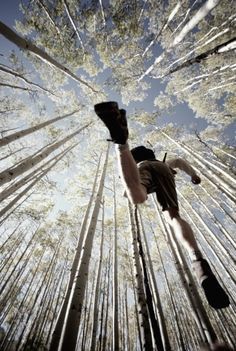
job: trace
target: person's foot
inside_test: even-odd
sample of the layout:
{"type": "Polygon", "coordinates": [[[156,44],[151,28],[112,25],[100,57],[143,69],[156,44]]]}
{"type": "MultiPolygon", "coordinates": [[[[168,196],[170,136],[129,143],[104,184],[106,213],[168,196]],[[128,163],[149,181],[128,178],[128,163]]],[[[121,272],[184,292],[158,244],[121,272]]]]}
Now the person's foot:
{"type": "Polygon", "coordinates": [[[98,116],[101,119],[108,129],[110,133],[111,137],[111,141],[112,141],[117,144],[125,144],[128,138],[128,129],[126,115],[126,111],[122,109],[120,111],[118,105],[116,102],[111,101],[109,102],[103,102],[95,105],[94,108],[95,112],[98,116]]]}
{"type": "Polygon", "coordinates": [[[205,259],[200,259],[193,262],[192,265],[194,271],[198,281],[201,286],[202,287],[208,302],[214,309],[220,309],[228,307],[230,303],[229,300],[228,296],[220,285],[212,271],[208,263],[205,259]]]}

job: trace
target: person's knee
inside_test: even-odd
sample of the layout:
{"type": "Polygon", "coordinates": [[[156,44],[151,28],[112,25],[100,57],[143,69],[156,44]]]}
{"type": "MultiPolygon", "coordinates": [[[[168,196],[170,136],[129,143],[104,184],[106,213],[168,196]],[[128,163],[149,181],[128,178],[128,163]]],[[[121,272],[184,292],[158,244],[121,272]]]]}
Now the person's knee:
{"type": "Polygon", "coordinates": [[[144,203],[147,199],[147,195],[145,191],[135,192],[131,192],[128,188],[127,193],[128,197],[132,204],[135,204],[133,205],[144,203]]]}

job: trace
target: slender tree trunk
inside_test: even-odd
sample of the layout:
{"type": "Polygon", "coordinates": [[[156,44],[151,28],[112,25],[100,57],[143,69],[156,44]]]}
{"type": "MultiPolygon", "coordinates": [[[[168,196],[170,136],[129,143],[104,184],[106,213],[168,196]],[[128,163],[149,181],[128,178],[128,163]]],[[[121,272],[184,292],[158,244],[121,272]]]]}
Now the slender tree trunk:
{"type": "MultiPolygon", "coordinates": [[[[107,265],[106,269],[104,273],[104,277],[102,290],[101,305],[100,323],[100,327],[99,334],[98,338],[97,351],[100,351],[102,348],[104,332],[104,309],[106,301],[106,282],[107,276],[110,269],[111,268],[107,265]]],[[[109,286],[109,282],[108,280],[108,284],[109,286]]]]}
{"type": "Polygon", "coordinates": [[[128,305],[128,298],[127,285],[126,283],[125,292],[125,318],[126,334],[126,339],[127,351],[130,351],[131,350],[130,343],[130,333],[129,322],[128,305]]]}
{"type": "Polygon", "coordinates": [[[42,165],[25,176],[18,181],[14,182],[14,184],[9,186],[0,193],[0,202],[4,200],[30,181],[34,179],[36,174],[38,173],[39,174],[43,172],[49,172],[63,157],[75,147],[78,145],[77,143],[72,146],[67,147],[67,148],[46,162],[42,165]],[[44,171],[43,170],[43,169],[46,165],[50,165],[55,159],[55,162],[44,171]]]}
{"type": "Polygon", "coordinates": [[[114,196],[113,200],[114,212],[114,230],[113,251],[113,329],[112,327],[113,333],[113,351],[118,351],[119,349],[119,332],[118,311],[118,286],[117,265],[117,229],[116,198],[116,193],[114,175],[113,173],[113,182],[114,196]]]}
{"type": "Polygon", "coordinates": [[[214,223],[219,229],[225,237],[230,243],[233,247],[235,250],[236,248],[236,243],[233,237],[233,235],[231,235],[225,227],[216,217],[213,212],[210,211],[208,207],[202,200],[200,196],[194,191],[195,192],[193,192],[196,197],[199,204],[204,208],[206,212],[213,221],[214,223]]]}
{"type": "Polygon", "coordinates": [[[95,193],[101,160],[101,155],[98,162],[98,163],[96,172],[90,198],[87,207],[83,220],[78,237],[78,243],[75,251],[75,255],[73,261],[69,280],[66,292],[62,306],[58,316],[55,328],[53,333],[51,342],[50,347],[50,351],[54,351],[58,349],[59,344],[65,318],[67,308],[76,272],[80,258],[81,254],[82,247],[87,228],[89,215],[91,211],[91,208],[95,193]]]}
{"type": "Polygon", "coordinates": [[[35,325],[34,333],[32,338],[33,340],[33,347],[35,344],[35,346],[39,345],[42,339],[42,335],[44,331],[45,325],[45,323],[47,323],[49,313],[51,312],[51,307],[57,286],[63,273],[63,268],[58,272],[57,268],[56,270],[56,265],[59,259],[59,252],[62,239],[59,242],[56,254],[55,255],[54,265],[52,265],[52,268],[48,278],[47,284],[40,302],[39,307],[37,314],[37,319],[35,325]],[[55,276],[55,270],[59,274],[55,276]]]}
{"type": "Polygon", "coordinates": [[[216,335],[213,329],[206,313],[203,307],[194,281],[190,273],[185,259],[179,244],[176,240],[174,234],[172,230],[168,231],[158,210],[157,209],[158,216],[166,229],[166,233],[168,240],[168,244],[170,245],[171,251],[173,255],[175,264],[185,291],[190,304],[192,308],[193,315],[198,326],[200,334],[201,334],[203,341],[213,344],[216,340],[216,335]]]}
{"type": "Polygon", "coordinates": [[[135,209],[135,219],[137,234],[137,240],[139,251],[140,258],[142,266],[142,269],[144,277],[144,286],[146,297],[146,301],[148,309],[150,321],[150,323],[152,327],[152,333],[155,341],[156,349],[159,351],[163,351],[164,349],[161,336],[160,328],[157,321],[154,310],[152,293],[150,288],[146,262],[142,245],[140,232],[140,228],[137,210],[137,206],[135,209]]]}
{"type": "Polygon", "coordinates": [[[59,36],[61,34],[60,31],[57,26],[51,15],[46,7],[43,3],[42,0],[36,0],[39,5],[40,3],[41,9],[42,7],[44,11],[52,26],[56,31],[59,36]]]}
{"type": "Polygon", "coordinates": [[[31,193],[20,202],[17,206],[12,209],[12,211],[8,212],[8,213],[0,222],[0,226],[6,221],[9,216],[10,218],[10,215],[16,211],[18,207],[19,208],[26,200],[27,202],[27,200],[33,193],[33,192],[31,193]]]}
{"type": "Polygon", "coordinates": [[[97,333],[98,326],[98,322],[99,306],[98,307],[99,299],[99,295],[101,283],[101,276],[103,257],[103,253],[104,233],[104,201],[103,199],[102,218],[102,226],[101,241],[100,245],[99,262],[97,273],[94,296],[93,309],[92,332],[90,349],[92,351],[94,351],[95,350],[97,333]]]}
{"type": "Polygon", "coordinates": [[[55,165],[65,156],[67,152],[71,150],[71,148],[65,152],[63,152],[63,155],[57,159],[56,160],[55,162],[40,174],[34,178],[32,182],[20,193],[11,201],[0,211],[0,217],[1,217],[7,213],[19,200],[31,190],[35,184],[43,178],[55,165]]]}
{"type": "Polygon", "coordinates": [[[234,185],[236,185],[236,181],[234,177],[226,171],[215,165],[217,164],[214,163],[209,161],[204,157],[199,154],[196,150],[192,150],[192,148],[184,143],[180,143],[184,149],[186,149],[192,156],[197,157],[197,158],[199,161],[207,166],[211,167],[213,169],[217,172],[220,173],[226,178],[234,185]]]}
{"type": "Polygon", "coordinates": [[[210,151],[218,161],[221,166],[225,168],[230,168],[230,171],[231,169],[234,175],[235,173],[231,168],[231,164],[226,161],[217,154],[214,150],[214,146],[210,146],[210,144],[209,144],[202,139],[200,135],[196,130],[195,133],[195,134],[198,140],[206,149],[210,150],[210,151]]]}
{"type": "Polygon", "coordinates": [[[38,233],[38,230],[36,230],[30,239],[22,253],[19,258],[13,269],[12,269],[8,275],[5,280],[5,283],[1,286],[0,293],[1,296],[5,288],[9,282],[10,277],[12,277],[12,276],[17,269],[19,265],[22,261],[23,257],[25,256],[28,249],[29,249],[35,238],[38,233]]]}
{"type": "Polygon", "coordinates": [[[37,90],[32,89],[16,85],[7,83],[4,83],[0,82],[0,86],[9,88],[14,89],[26,91],[30,93],[35,94],[37,93],[37,90]]]}
{"type": "Polygon", "coordinates": [[[73,115],[74,114],[79,112],[81,110],[74,110],[73,112],[65,114],[66,115],[56,117],[50,120],[40,123],[39,124],[29,128],[25,129],[2,138],[1,140],[0,138],[0,147],[8,144],[23,137],[39,130],[51,124],[64,119],[73,115]]]}
{"type": "Polygon", "coordinates": [[[1,64],[0,65],[0,71],[1,71],[17,78],[18,78],[31,86],[35,87],[41,91],[45,93],[50,94],[55,96],[55,94],[49,90],[40,86],[39,84],[32,82],[27,79],[22,75],[14,71],[8,67],[1,64]]]}
{"type": "Polygon", "coordinates": [[[26,319],[24,323],[24,326],[18,339],[18,344],[17,342],[16,349],[20,349],[20,345],[23,345],[22,341],[24,340],[23,337],[27,329],[29,321],[32,320],[31,324],[30,329],[27,335],[26,341],[25,341],[24,345],[29,344],[32,346],[34,342],[33,336],[38,319],[38,313],[40,313],[40,303],[42,303],[44,299],[45,292],[49,283],[50,283],[50,275],[54,268],[55,268],[55,264],[56,260],[60,247],[63,238],[62,236],[59,240],[55,251],[46,270],[45,271],[42,276],[42,279],[36,290],[37,292],[33,299],[33,302],[30,310],[26,319]],[[37,309],[37,314],[36,311],[36,307],[37,309]],[[41,299],[40,295],[42,295],[41,299]],[[34,318],[32,317],[34,314],[34,318]]]}
{"type": "Polygon", "coordinates": [[[68,351],[68,347],[71,351],[75,350],[78,333],[81,317],[81,313],[83,304],[84,294],[87,278],[91,253],[96,226],[98,216],[101,202],[107,165],[108,157],[109,147],[108,147],[105,161],[103,171],[101,177],[91,222],[88,229],[87,234],[83,243],[83,248],[75,279],[73,285],[71,293],[70,301],[68,306],[66,319],[65,322],[61,342],[59,349],[62,351],[68,351]]]}
{"type": "Polygon", "coordinates": [[[129,259],[130,266],[131,270],[132,278],[132,286],[134,298],[134,305],[135,311],[136,323],[138,334],[138,338],[140,349],[142,351],[143,351],[142,341],[141,334],[141,330],[139,320],[139,314],[137,306],[138,306],[137,297],[135,286],[135,282],[134,275],[133,267],[129,259]]]}
{"type": "Polygon", "coordinates": [[[62,273],[61,278],[59,285],[58,283],[58,294],[57,296],[55,305],[52,317],[52,321],[51,321],[49,329],[47,338],[45,344],[47,348],[48,351],[49,349],[50,343],[50,339],[53,326],[53,325],[56,320],[57,307],[59,306],[59,302],[61,297],[61,292],[63,289],[63,285],[67,269],[67,258],[64,265],[63,275],[62,273]]]}
{"type": "MultiPolygon", "coordinates": [[[[88,306],[86,309],[87,315],[85,319],[86,323],[85,322],[84,335],[84,342],[82,343],[83,347],[83,350],[88,350],[89,346],[91,343],[91,339],[88,338],[88,333],[90,321],[91,317],[90,319],[91,314],[93,298],[95,296],[93,296],[95,292],[94,288],[95,286],[95,271],[94,271],[92,284],[89,301],[88,306]]],[[[84,300],[87,301],[87,299],[84,300]]],[[[88,292],[88,289],[87,290],[88,292]]]]}
{"type": "Polygon", "coordinates": [[[2,257],[2,262],[0,270],[1,274],[2,272],[3,274],[4,270],[8,270],[13,264],[15,260],[15,259],[21,250],[21,246],[24,241],[24,240],[23,236],[27,233],[26,232],[22,230],[23,231],[19,231],[18,235],[21,236],[22,234],[22,237],[19,237],[13,242],[9,244],[9,250],[8,248],[4,249],[9,251],[7,253],[6,255],[2,257]]]}
{"type": "Polygon", "coordinates": [[[72,15],[70,11],[69,6],[66,0],[63,0],[63,2],[67,15],[72,26],[76,34],[81,46],[83,50],[84,53],[85,50],[82,39],[77,28],[75,23],[72,17],[72,15]]]}
{"type": "Polygon", "coordinates": [[[23,278],[24,274],[30,259],[32,255],[29,253],[24,263],[17,274],[17,275],[14,280],[14,281],[10,286],[8,290],[4,296],[2,298],[1,304],[4,308],[1,308],[1,313],[2,317],[0,323],[2,324],[9,314],[12,309],[13,305],[12,306],[12,301],[15,301],[20,293],[24,288],[27,283],[29,285],[28,286],[25,293],[23,298],[20,303],[16,313],[13,320],[14,320],[14,325],[17,321],[17,317],[20,316],[20,311],[23,310],[24,306],[24,302],[28,295],[31,291],[32,287],[31,282],[33,281],[32,279],[36,276],[36,272],[37,272],[42,258],[42,254],[39,259],[39,265],[38,262],[35,271],[32,276],[32,278],[29,284],[29,277],[23,278]]]}
{"type": "Polygon", "coordinates": [[[229,211],[224,208],[221,204],[218,199],[214,197],[214,193],[212,194],[208,191],[207,187],[203,187],[200,183],[199,186],[204,192],[207,196],[209,196],[211,201],[219,208],[222,213],[223,211],[224,216],[227,215],[234,224],[236,221],[236,217],[233,217],[233,214],[229,213],[229,211]]]}
{"type": "Polygon", "coordinates": [[[163,345],[163,349],[166,351],[170,350],[170,345],[167,331],[166,327],[165,320],[162,308],[162,306],[156,281],[153,267],[146,235],[143,224],[141,215],[140,214],[140,218],[142,230],[142,237],[145,246],[148,259],[148,264],[150,271],[153,286],[155,294],[154,295],[155,300],[157,307],[158,313],[157,318],[158,316],[158,322],[160,329],[161,336],[163,345]]]}
{"type": "Polygon", "coordinates": [[[139,254],[137,240],[137,233],[136,235],[134,220],[131,205],[129,202],[129,209],[131,229],[133,243],[133,253],[135,273],[136,278],[137,292],[139,311],[139,315],[141,331],[142,346],[143,350],[148,351],[153,350],[152,338],[151,331],[148,314],[146,298],[143,283],[143,275],[139,259],[139,254]]]}
{"type": "MultiPolygon", "coordinates": [[[[219,250],[225,254],[225,257],[229,257],[232,261],[232,262],[236,263],[236,260],[229,251],[225,248],[221,242],[212,231],[208,226],[206,223],[202,218],[193,207],[192,210],[192,211],[199,221],[203,226],[205,230],[210,236],[211,238],[215,243],[219,249],[219,250]]],[[[187,199],[179,192],[178,191],[178,195],[187,203],[192,207],[189,203],[187,199]]]]}
{"type": "Polygon", "coordinates": [[[47,157],[54,151],[78,134],[83,130],[88,127],[91,123],[88,123],[83,127],[59,141],[51,145],[50,145],[43,151],[39,154],[37,154],[33,157],[31,157],[27,160],[22,162],[9,170],[8,169],[0,173],[0,185],[2,185],[10,181],[33,167],[47,157]]]}
{"type": "Polygon", "coordinates": [[[35,55],[42,60],[47,63],[50,64],[77,82],[78,82],[84,85],[88,88],[94,93],[98,93],[99,92],[95,89],[89,84],[77,76],[71,71],[67,68],[54,59],[44,51],[30,42],[26,40],[20,36],[14,31],[7,26],[2,22],[0,20],[0,33],[6,38],[10,41],[12,42],[20,48],[28,51],[35,55]]]}
{"type": "Polygon", "coordinates": [[[19,222],[21,223],[18,223],[14,230],[12,232],[8,237],[2,244],[0,247],[0,252],[3,253],[4,251],[5,246],[8,244],[9,244],[9,242],[11,243],[12,238],[13,240],[14,235],[21,225],[23,223],[19,222]]]}
{"type": "Polygon", "coordinates": [[[108,336],[107,338],[108,330],[108,323],[109,307],[110,289],[110,270],[111,264],[110,266],[111,256],[109,251],[109,256],[107,266],[107,287],[104,286],[104,291],[106,288],[106,307],[104,323],[104,335],[102,339],[101,349],[100,347],[97,351],[101,351],[99,350],[106,351],[107,349],[107,344],[108,336]]]}
{"type": "Polygon", "coordinates": [[[214,55],[218,55],[224,52],[224,48],[227,51],[233,50],[233,45],[231,49],[231,44],[235,43],[236,39],[236,37],[234,37],[221,44],[216,46],[215,48],[208,50],[201,54],[200,54],[193,58],[186,61],[179,65],[174,68],[170,69],[166,74],[162,76],[162,78],[169,75],[182,69],[190,66],[195,63],[200,63],[210,57],[214,55]]]}
{"type": "MultiPolygon", "coordinates": [[[[229,187],[229,185],[224,182],[218,175],[214,174],[212,174],[216,177],[217,181],[217,185],[212,179],[212,178],[207,175],[202,173],[214,187],[216,187],[224,192],[230,200],[231,200],[234,204],[236,200],[234,195],[233,194],[233,188],[229,187]]],[[[183,144],[176,141],[167,134],[165,132],[161,131],[160,133],[165,136],[168,140],[170,140],[179,147],[186,153],[193,157],[196,162],[204,169],[208,172],[209,172],[209,169],[192,153],[186,148],[183,145],[183,144]]]]}
{"type": "MultiPolygon", "coordinates": [[[[174,321],[174,326],[177,330],[177,334],[175,330],[175,333],[178,340],[178,346],[182,348],[184,351],[184,342],[181,330],[179,318],[178,313],[173,297],[168,279],[166,270],[162,257],[161,251],[158,244],[159,240],[158,241],[156,235],[152,227],[152,230],[156,244],[156,246],[159,256],[164,275],[168,293],[171,301],[172,311],[172,313],[174,321]]],[[[157,201],[154,197],[154,195],[152,195],[152,200],[155,207],[158,212],[158,207],[156,201],[157,201]]],[[[160,224],[163,236],[165,232],[165,228],[162,221],[160,221],[160,224]]]]}
{"type": "Polygon", "coordinates": [[[83,127],[59,141],[49,146],[43,151],[39,154],[37,154],[33,157],[31,157],[27,160],[13,167],[9,170],[6,170],[0,173],[0,185],[2,185],[14,179],[18,176],[22,174],[27,171],[47,157],[54,151],[63,145],[90,125],[92,123],[88,123],[83,127]]]}

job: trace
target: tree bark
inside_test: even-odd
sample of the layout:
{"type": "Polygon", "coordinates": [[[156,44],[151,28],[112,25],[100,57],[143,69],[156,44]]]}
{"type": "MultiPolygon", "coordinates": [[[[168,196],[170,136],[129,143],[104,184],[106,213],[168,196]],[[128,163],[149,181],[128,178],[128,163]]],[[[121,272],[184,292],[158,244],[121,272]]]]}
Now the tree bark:
{"type": "Polygon", "coordinates": [[[71,292],[76,272],[80,259],[82,247],[85,235],[88,222],[89,215],[91,211],[92,202],[94,198],[95,194],[95,188],[96,190],[98,176],[100,165],[101,159],[101,155],[98,162],[98,163],[96,172],[90,198],[87,207],[82,223],[78,237],[78,243],[75,251],[75,255],[73,261],[69,280],[64,300],[59,313],[50,344],[50,348],[49,351],[53,351],[57,350],[62,332],[63,326],[71,292]]]}
{"type": "Polygon", "coordinates": [[[8,74],[20,79],[29,85],[35,87],[41,91],[45,93],[50,94],[55,96],[55,94],[49,90],[40,86],[39,84],[32,82],[27,79],[22,75],[14,71],[8,67],[4,67],[4,66],[0,64],[0,71],[1,71],[8,74]]]}
{"type": "Polygon", "coordinates": [[[144,278],[144,286],[146,298],[151,327],[152,327],[152,332],[155,342],[156,349],[159,351],[164,351],[164,347],[163,344],[159,325],[155,315],[153,303],[153,299],[150,287],[148,274],[147,267],[141,240],[140,229],[137,210],[138,211],[137,207],[136,206],[134,215],[135,217],[135,221],[137,233],[137,240],[142,268],[142,270],[144,278]]]}
{"type": "Polygon", "coordinates": [[[118,290],[117,261],[117,229],[116,198],[116,190],[115,186],[114,173],[113,175],[113,192],[114,190],[113,202],[114,214],[113,212],[114,220],[114,228],[113,249],[113,329],[112,327],[113,333],[113,346],[112,350],[114,351],[118,351],[119,349],[119,333],[118,312],[118,290]]]}
{"type": "Polygon", "coordinates": [[[107,165],[108,157],[109,147],[108,147],[102,175],[101,175],[99,187],[93,212],[92,217],[87,233],[83,243],[83,249],[78,267],[72,289],[65,322],[61,342],[59,347],[60,351],[68,351],[68,347],[71,351],[75,351],[79,326],[80,324],[85,288],[86,285],[90,259],[93,242],[102,196],[107,165]]]}
{"type": "Polygon", "coordinates": [[[45,150],[40,153],[35,155],[36,156],[31,157],[20,163],[16,166],[13,166],[10,170],[6,170],[0,173],[0,185],[2,185],[14,179],[18,176],[22,174],[30,169],[47,157],[54,151],[63,145],[90,125],[90,123],[83,127],[59,141],[45,148],[45,150]]]}
{"type": "Polygon", "coordinates": [[[130,221],[132,238],[133,252],[134,266],[136,279],[136,283],[137,295],[139,310],[140,327],[141,331],[142,349],[146,351],[153,350],[153,345],[152,341],[151,330],[148,313],[146,297],[144,288],[143,283],[143,275],[140,263],[139,256],[138,246],[137,241],[137,237],[131,205],[129,202],[129,207],[130,221]]]}
{"type": "Polygon", "coordinates": [[[29,51],[48,64],[50,64],[77,82],[84,85],[88,88],[94,93],[99,93],[99,91],[98,91],[85,81],[80,78],[67,68],[54,59],[48,54],[44,51],[35,45],[18,35],[17,33],[0,21],[0,33],[6,38],[22,49],[29,51]]]}
{"type": "Polygon", "coordinates": [[[23,137],[39,130],[51,124],[64,119],[65,118],[69,117],[76,113],[80,111],[81,110],[75,110],[70,113],[64,114],[66,115],[56,117],[52,119],[41,123],[35,126],[20,131],[7,136],[0,139],[0,147],[8,144],[23,137]]]}
{"type": "Polygon", "coordinates": [[[93,315],[91,333],[91,340],[90,351],[94,351],[96,347],[96,340],[98,325],[99,305],[98,307],[99,302],[99,298],[101,282],[101,275],[103,258],[103,254],[104,234],[104,201],[103,199],[102,218],[102,229],[100,247],[99,257],[99,261],[96,280],[95,287],[94,295],[93,308],[93,315]]]}

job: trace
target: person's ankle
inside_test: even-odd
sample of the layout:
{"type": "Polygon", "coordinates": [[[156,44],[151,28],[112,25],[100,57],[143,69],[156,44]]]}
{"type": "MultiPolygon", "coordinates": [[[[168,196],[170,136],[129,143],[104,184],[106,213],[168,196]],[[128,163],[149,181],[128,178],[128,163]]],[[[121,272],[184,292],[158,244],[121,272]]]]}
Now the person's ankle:
{"type": "Polygon", "coordinates": [[[189,253],[191,261],[193,262],[194,261],[200,260],[204,257],[202,257],[202,252],[201,254],[200,250],[194,250],[189,253]]]}

